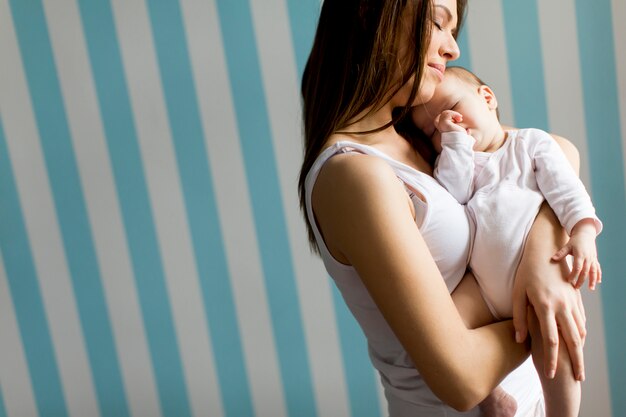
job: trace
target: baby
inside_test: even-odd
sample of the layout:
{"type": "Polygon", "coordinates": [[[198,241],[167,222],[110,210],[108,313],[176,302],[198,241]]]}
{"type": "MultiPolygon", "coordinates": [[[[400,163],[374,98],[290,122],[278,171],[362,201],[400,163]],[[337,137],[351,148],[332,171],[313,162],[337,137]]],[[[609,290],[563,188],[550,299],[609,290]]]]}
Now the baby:
{"type": "MultiPolygon", "coordinates": [[[[512,318],[512,292],[516,269],[521,258],[527,235],[544,199],[548,202],[570,237],[566,245],[554,254],[553,259],[557,262],[569,255],[573,255],[573,265],[569,280],[579,289],[587,278],[592,290],[601,280],[601,270],[597,257],[595,238],[602,228],[588,194],[559,147],[549,134],[537,129],[505,130],[499,123],[496,97],[492,90],[471,72],[459,67],[451,67],[446,70],[444,78],[431,101],[424,105],[426,111],[413,112],[414,123],[431,138],[435,148],[440,154],[435,162],[434,177],[466,208],[472,229],[472,246],[469,264],[485,301],[494,319],[512,318]]],[[[571,370],[558,367],[555,375],[546,376],[538,369],[544,393],[547,416],[578,416],[580,404],[580,384],[575,380],[571,370]]],[[[542,351],[533,342],[533,359],[537,368],[542,362],[542,351]]],[[[462,316],[473,314],[465,303],[459,310],[462,316]]]]}

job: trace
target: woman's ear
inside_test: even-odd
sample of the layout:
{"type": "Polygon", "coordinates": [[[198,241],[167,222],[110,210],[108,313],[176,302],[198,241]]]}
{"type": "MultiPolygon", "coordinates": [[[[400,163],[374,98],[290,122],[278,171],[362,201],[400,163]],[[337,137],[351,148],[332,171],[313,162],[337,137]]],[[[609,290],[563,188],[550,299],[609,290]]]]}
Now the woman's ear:
{"type": "Polygon", "coordinates": [[[494,110],[497,109],[498,103],[497,104],[497,99],[494,93],[489,86],[485,85],[483,85],[479,87],[479,93],[483,98],[487,104],[490,110],[494,110]]]}

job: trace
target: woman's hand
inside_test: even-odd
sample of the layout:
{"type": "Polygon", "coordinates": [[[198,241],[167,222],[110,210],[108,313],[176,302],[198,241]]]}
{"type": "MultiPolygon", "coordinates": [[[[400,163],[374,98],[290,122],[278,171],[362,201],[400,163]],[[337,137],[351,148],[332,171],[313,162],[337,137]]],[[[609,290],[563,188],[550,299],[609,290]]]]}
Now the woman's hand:
{"type": "MultiPolygon", "coordinates": [[[[533,307],[537,316],[542,334],[544,350],[544,373],[548,378],[552,378],[556,370],[559,347],[559,330],[565,342],[572,362],[574,374],[578,380],[584,380],[584,361],[582,349],[586,335],[585,320],[585,313],[580,294],[567,280],[569,273],[569,268],[564,261],[558,262],[551,262],[549,256],[542,256],[546,259],[532,260],[525,254],[526,261],[522,260],[518,269],[513,292],[513,319],[516,332],[516,341],[523,342],[526,338],[528,331],[528,323],[527,316],[529,307],[533,307]]],[[[537,219],[541,221],[546,219],[537,219]]]]}

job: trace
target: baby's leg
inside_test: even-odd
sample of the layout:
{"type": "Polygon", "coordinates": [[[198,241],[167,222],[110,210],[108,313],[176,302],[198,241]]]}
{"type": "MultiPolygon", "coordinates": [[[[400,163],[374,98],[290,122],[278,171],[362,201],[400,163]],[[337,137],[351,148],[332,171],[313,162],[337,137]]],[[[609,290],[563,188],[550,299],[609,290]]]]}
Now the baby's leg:
{"type": "MultiPolygon", "coordinates": [[[[467,273],[452,294],[452,298],[467,328],[474,329],[494,322],[495,320],[484,300],[475,279],[471,273],[467,273]]],[[[513,417],[517,409],[517,404],[515,399],[499,386],[492,391],[488,397],[479,404],[482,414],[486,417],[513,417]]]]}
{"type": "Polygon", "coordinates": [[[471,272],[467,272],[452,294],[452,298],[455,305],[465,324],[468,329],[473,329],[490,324],[496,321],[489,309],[483,298],[476,280],[471,272]]]}
{"type": "Polygon", "coordinates": [[[541,381],[546,408],[546,417],[577,417],[579,413],[581,398],[581,386],[580,382],[576,380],[572,368],[569,354],[564,340],[560,337],[557,367],[556,373],[554,379],[549,379],[545,376],[544,367],[544,357],[543,342],[538,321],[533,309],[529,309],[529,329],[531,336],[531,347],[533,360],[541,381]]]}

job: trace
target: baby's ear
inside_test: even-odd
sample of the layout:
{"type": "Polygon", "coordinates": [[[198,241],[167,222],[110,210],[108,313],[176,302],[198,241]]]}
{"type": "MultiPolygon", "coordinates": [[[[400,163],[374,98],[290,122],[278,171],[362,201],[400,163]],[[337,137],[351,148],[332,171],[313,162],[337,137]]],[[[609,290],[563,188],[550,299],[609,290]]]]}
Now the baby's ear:
{"type": "Polygon", "coordinates": [[[479,87],[479,93],[483,98],[487,104],[490,110],[496,110],[498,106],[497,99],[494,93],[489,86],[485,85],[483,85],[479,87]]]}

